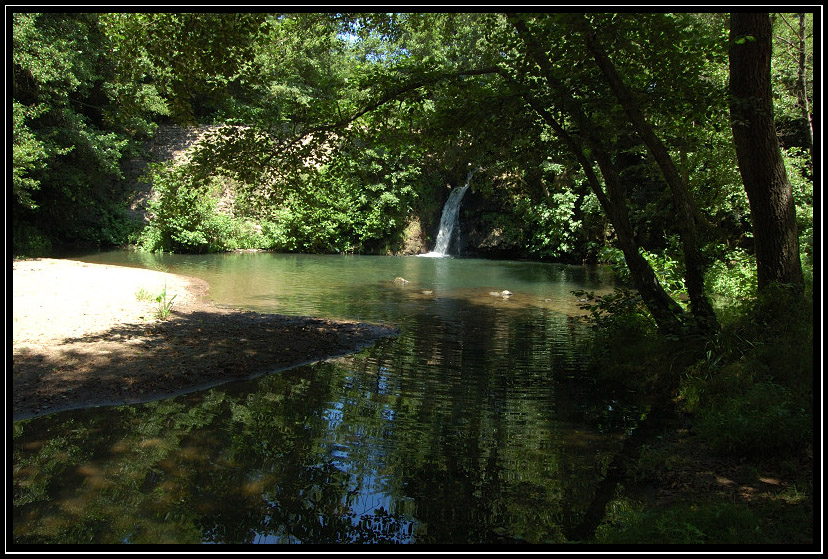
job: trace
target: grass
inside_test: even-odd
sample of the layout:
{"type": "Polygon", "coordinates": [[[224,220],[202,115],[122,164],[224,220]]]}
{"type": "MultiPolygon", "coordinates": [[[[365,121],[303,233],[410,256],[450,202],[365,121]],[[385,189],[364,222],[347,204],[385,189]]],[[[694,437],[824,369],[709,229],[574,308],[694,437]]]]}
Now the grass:
{"type": "MultiPolygon", "coordinates": [[[[634,492],[619,488],[615,499],[608,504],[605,519],[598,528],[591,543],[604,544],[690,544],[705,545],[728,544],[751,545],[812,545],[814,524],[812,490],[806,479],[801,487],[795,482],[782,489],[777,486],[766,489],[757,488],[762,484],[752,484],[757,491],[728,496],[696,487],[669,502],[649,506],[634,496],[634,492]]],[[[681,451],[673,446],[670,451],[681,451]]]]}
{"type": "Polygon", "coordinates": [[[596,543],[609,544],[738,544],[775,543],[767,539],[772,535],[763,524],[762,517],[746,505],[726,502],[697,504],[685,503],[677,504],[665,510],[640,510],[633,504],[616,505],[611,515],[611,521],[600,526],[596,534],[596,543]]]}

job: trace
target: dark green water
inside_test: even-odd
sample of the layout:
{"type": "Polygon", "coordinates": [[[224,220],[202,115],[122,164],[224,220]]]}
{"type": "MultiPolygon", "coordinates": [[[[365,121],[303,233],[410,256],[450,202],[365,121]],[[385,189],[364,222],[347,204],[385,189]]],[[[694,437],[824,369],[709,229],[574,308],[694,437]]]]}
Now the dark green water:
{"type": "Polygon", "coordinates": [[[518,539],[534,543],[562,542],[562,530],[579,522],[609,461],[634,418],[583,374],[581,350],[587,329],[571,316],[578,310],[571,289],[610,290],[609,275],[602,269],[547,264],[460,259],[252,254],[193,256],[112,252],[75,256],[83,261],[154,268],[207,279],[216,304],[259,311],[394,323],[402,333],[356,354],[193,394],[145,404],[66,412],[13,424],[13,543],[494,543],[518,539]],[[506,289],[515,294],[507,299],[490,294],[506,289]],[[408,284],[394,284],[394,277],[404,277],[408,284]]]}

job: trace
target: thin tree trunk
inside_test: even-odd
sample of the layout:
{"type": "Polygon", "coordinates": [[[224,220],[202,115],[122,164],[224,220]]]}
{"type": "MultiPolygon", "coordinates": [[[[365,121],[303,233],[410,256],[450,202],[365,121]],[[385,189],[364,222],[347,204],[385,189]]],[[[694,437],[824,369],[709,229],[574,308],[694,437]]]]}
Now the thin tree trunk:
{"type": "Polygon", "coordinates": [[[807,127],[808,137],[809,163],[809,169],[812,170],[813,162],[813,123],[807,91],[806,82],[806,22],[804,13],[799,13],[798,52],[798,77],[797,86],[800,108],[802,114],[803,124],[807,127]]]}
{"type": "MultiPolygon", "coordinates": [[[[607,192],[605,193],[581,144],[573,139],[545,108],[530,96],[526,95],[527,100],[569,147],[583,168],[591,187],[615,229],[619,247],[623,252],[633,283],[662,333],[677,333],[682,329],[684,314],[680,306],[664,291],[649,263],[640,253],[629,217],[622,185],[618,174],[602,141],[594,132],[595,128],[577,102],[571,101],[565,106],[580,128],[605,180],[607,192]]],[[[523,39],[531,56],[540,67],[548,84],[565,98],[571,99],[569,93],[560,81],[556,79],[540,45],[522,20],[517,17],[509,17],[523,39]]]]}
{"type": "Polygon", "coordinates": [[[730,20],[730,95],[731,124],[739,167],[750,206],[757,262],[757,281],[760,292],[775,282],[791,285],[798,290],[803,289],[803,282],[793,195],[781,154],[773,118],[772,91],[770,77],[772,45],[771,40],[772,27],[768,13],[732,13],[730,20]]]}
{"type": "Polygon", "coordinates": [[[611,89],[658,166],[670,189],[676,211],[678,225],[682,241],[685,269],[685,279],[693,315],[704,329],[717,329],[718,325],[713,309],[706,295],[704,287],[704,268],[695,221],[696,207],[686,183],[679,173],[669,153],[642,112],[633,96],[604,50],[594,31],[588,27],[588,22],[584,19],[578,26],[586,41],[587,47],[607,81],[611,89]]]}

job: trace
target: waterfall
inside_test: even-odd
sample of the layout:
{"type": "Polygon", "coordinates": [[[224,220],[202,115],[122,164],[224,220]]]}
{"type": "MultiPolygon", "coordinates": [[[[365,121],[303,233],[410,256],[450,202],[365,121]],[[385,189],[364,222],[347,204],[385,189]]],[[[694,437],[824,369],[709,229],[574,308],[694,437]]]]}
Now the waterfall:
{"type": "Polygon", "coordinates": [[[441,257],[448,256],[448,252],[453,233],[458,223],[459,209],[461,201],[468,188],[474,169],[468,173],[465,185],[452,190],[445,204],[442,212],[438,234],[434,250],[428,253],[420,255],[427,257],[441,257]]]}

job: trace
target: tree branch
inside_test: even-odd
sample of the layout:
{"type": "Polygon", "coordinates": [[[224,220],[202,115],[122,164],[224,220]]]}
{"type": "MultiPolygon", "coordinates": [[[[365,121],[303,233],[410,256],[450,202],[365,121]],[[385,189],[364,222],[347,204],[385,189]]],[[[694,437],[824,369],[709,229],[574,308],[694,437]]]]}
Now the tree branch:
{"type": "Polygon", "coordinates": [[[788,22],[783,13],[779,13],[779,15],[787,26],[795,35],[799,36],[799,32],[793,28],[793,26],[788,22]]]}

